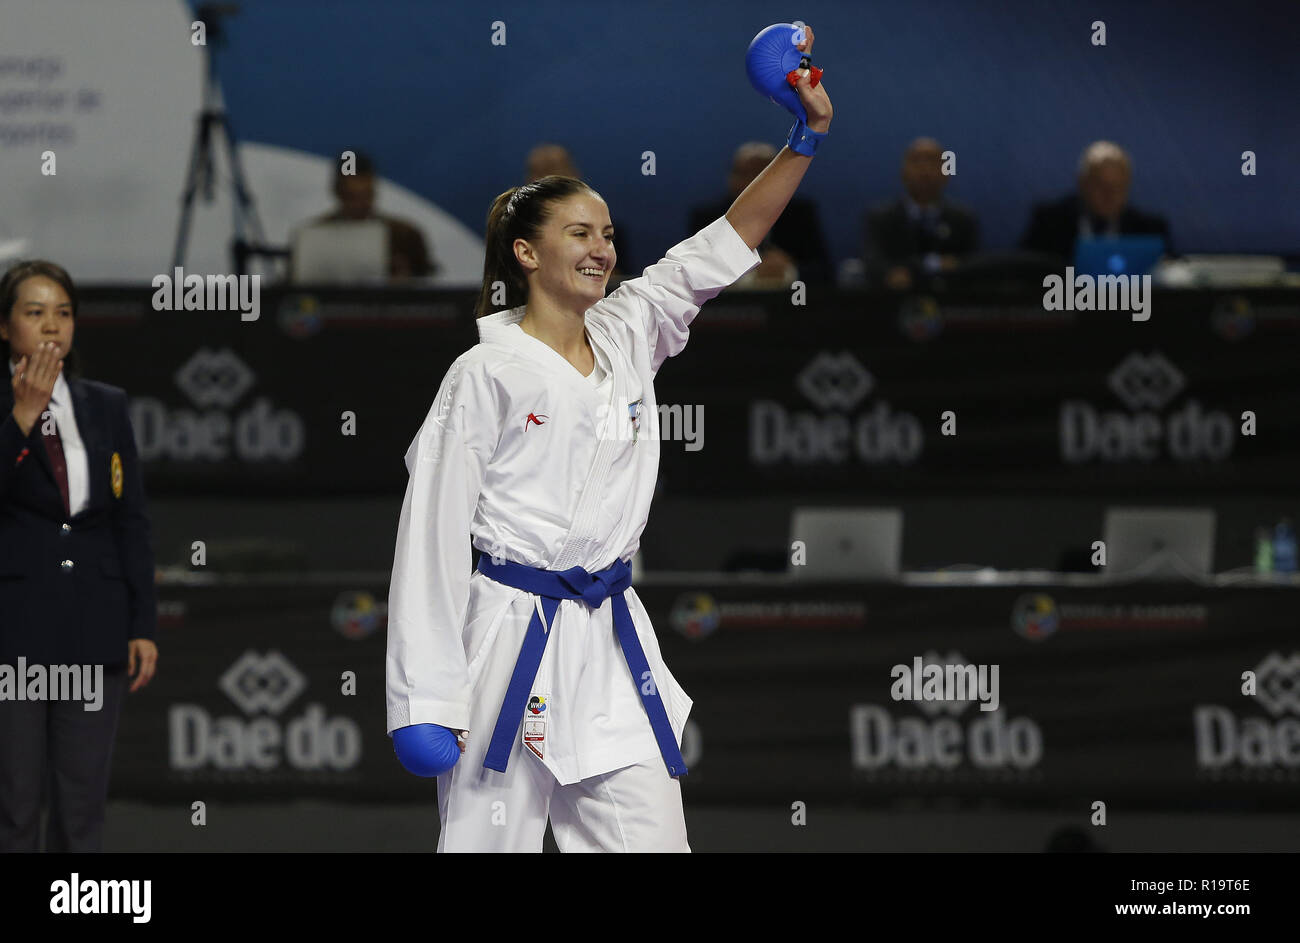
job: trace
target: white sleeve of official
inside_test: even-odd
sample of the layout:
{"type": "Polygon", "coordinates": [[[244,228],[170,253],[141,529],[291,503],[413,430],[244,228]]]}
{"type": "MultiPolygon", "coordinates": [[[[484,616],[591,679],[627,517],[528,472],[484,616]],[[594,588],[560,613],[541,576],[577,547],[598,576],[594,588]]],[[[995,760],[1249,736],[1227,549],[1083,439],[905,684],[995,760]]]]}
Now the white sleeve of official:
{"type": "Polygon", "coordinates": [[[482,369],[466,368],[461,358],[451,367],[427,416],[405,459],[409,477],[400,519],[389,592],[386,670],[387,730],[426,722],[457,730],[469,728],[470,684],[462,636],[465,622],[471,572],[470,529],[488,461],[494,451],[499,425],[489,386],[482,377],[482,369]]]}
{"type": "Polygon", "coordinates": [[[664,360],[679,353],[685,347],[689,327],[702,305],[740,278],[762,260],[759,252],[748,247],[724,215],[694,235],[669,249],[662,260],[647,267],[641,276],[624,281],[599,307],[624,320],[640,318],[633,327],[644,332],[651,355],[651,370],[657,372],[664,360]]]}

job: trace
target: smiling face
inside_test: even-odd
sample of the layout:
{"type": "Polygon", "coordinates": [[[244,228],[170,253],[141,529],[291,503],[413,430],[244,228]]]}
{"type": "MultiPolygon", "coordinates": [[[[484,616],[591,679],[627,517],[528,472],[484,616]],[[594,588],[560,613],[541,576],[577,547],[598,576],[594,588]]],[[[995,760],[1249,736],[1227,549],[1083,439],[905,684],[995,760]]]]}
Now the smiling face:
{"type": "Polygon", "coordinates": [[[17,287],[15,303],[0,322],[0,337],[10,344],[10,360],[16,364],[23,356],[31,357],[42,343],[55,342],[58,358],[66,358],[71,349],[75,329],[71,302],[66,292],[58,283],[45,276],[33,276],[23,280],[17,287]]]}
{"type": "Polygon", "coordinates": [[[618,258],[613,242],[614,231],[607,206],[603,200],[589,192],[581,192],[551,205],[549,218],[543,226],[540,238],[532,242],[520,239],[514,242],[516,256],[529,281],[529,294],[540,292],[562,304],[584,310],[604,298],[607,282],[618,258]]]}

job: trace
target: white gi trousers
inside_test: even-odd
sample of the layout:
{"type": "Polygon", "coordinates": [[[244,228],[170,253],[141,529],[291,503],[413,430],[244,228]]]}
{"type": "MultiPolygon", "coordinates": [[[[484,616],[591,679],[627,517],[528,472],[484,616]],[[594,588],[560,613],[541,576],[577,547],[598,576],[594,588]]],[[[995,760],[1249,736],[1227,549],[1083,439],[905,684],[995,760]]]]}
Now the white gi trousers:
{"type": "Polygon", "coordinates": [[[505,774],[481,767],[488,737],[481,737],[476,747],[472,740],[453,770],[437,778],[439,812],[442,825],[437,851],[441,852],[541,852],[548,816],[560,852],[689,852],[679,780],[669,776],[662,757],[658,755],[636,764],[563,785],[516,740],[505,774]]]}

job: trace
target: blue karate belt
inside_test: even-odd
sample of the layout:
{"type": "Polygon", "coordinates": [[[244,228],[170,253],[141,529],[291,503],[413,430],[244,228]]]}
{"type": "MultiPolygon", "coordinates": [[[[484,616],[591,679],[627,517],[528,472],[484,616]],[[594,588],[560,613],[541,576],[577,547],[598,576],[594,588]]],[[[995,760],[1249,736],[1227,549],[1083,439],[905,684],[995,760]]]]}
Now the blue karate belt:
{"type": "Polygon", "coordinates": [[[515,734],[523,717],[559,603],[563,599],[581,600],[594,610],[611,598],[614,628],[633,678],[637,685],[654,734],[670,776],[684,776],[688,772],[669,721],[658,686],[653,680],[624,595],[631,584],[631,567],[621,560],[602,571],[591,573],[577,566],[564,571],[552,571],[531,567],[511,561],[495,565],[489,555],[484,554],[479,558],[478,571],[503,584],[540,596],[545,625],[535,606],[496,724],[483,766],[501,772],[506,770],[515,734]]]}

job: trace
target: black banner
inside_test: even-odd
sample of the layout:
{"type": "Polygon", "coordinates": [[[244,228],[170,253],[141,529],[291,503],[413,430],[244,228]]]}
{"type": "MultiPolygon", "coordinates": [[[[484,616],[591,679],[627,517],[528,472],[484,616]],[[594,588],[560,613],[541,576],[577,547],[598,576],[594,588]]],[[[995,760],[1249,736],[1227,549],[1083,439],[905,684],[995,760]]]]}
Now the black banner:
{"type": "MultiPolygon", "coordinates": [[[[669,667],[695,701],[682,749],[692,773],[682,782],[689,802],[829,800],[860,803],[927,797],[1087,807],[1096,801],[1154,808],[1298,809],[1300,802],[1300,652],[1294,643],[1295,588],[1201,588],[1176,585],[923,587],[792,586],[735,579],[707,587],[651,582],[638,589],[654,621],[669,667]],[[927,690],[935,675],[969,678],[969,686],[927,690]]],[[[432,785],[401,770],[384,729],[385,586],[318,581],[313,585],[229,583],[163,588],[160,668],[154,683],[128,699],[115,754],[113,793],[118,798],[217,799],[305,797],[427,799],[432,785]]]]}
{"type": "MultiPolygon", "coordinates": [[[[820,290],[800,305],[787,294],[726,292],[703,308],[684,353],[666,363],[657,380],[665,482],[678,494],[824,493],[832,495],[953,493],[1221,494],[1292,488],[1300,473],[1300,385],[1295,384],[1293,351],[1300,327],[1300,301],[1294,292],[1162,292],[1152,296],[1149,320],[1134,322],[1126,312],[1045,311],[1041,296],[894,296],[820,290]]],[[[87,290],[77,340],[89,376],[126,387],[151,495],[318,495],[401,491],[405,481],[404,456],[451,361],[478,340],[471,316],[474,293],[343,291],[312,293],[267,289],[256,320],[244,321],[239,312],[154,311],[149,290],[87,290]]]]}

